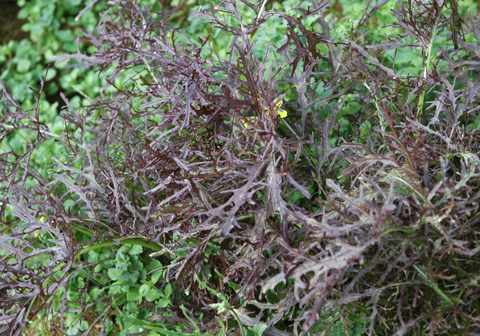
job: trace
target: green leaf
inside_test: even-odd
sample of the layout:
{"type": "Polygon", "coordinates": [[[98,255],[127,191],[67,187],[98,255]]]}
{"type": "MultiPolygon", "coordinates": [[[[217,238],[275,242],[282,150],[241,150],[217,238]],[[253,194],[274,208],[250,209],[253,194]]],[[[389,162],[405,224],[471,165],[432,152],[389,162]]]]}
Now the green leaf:
{"type": "Polygon", "coordinates": [[[197,324],[187,313],[183,304],[181,306],[182,311],[184,315],[190,322],[194,327],[196,332],[199,333],[200,333],[200,329],[197,324]]]}
{"type": "Polygon", "coordinates": [[[359,103],[355,102],[351,102],[347,104],[343,111],[343,114],[351,115],[356,113],[361,110],[361,106],[359,103]]]}
{"type": "Polygon", "coordinates": [[[139,291],[137,287],[130,287],[127,293],[127,301],[132,301],[130,302],[137,301],[139,299],[140,295],[139,296],[139,291]]]}
{"type": "Polygon", "coordinates": [[[409,52],[398,53],[396,58],[395,59],[395,64],[401,64],[411,62],[419,58],[421,59],[418,55],[417,53],[412,50],[413,51],[409,52]]]}
{"type": "Polygon", "coordinates": [[[31,61],[27,59],[19,59],[17,63],[17,69],[16,67],[17,72],[24,73],[22,72],[27,72],[30,68],[31,64],[31,61]]]}
{"type": "Polygon", "coordinates": [[[62,31],[57,31],[56,34],[55,33],[57,39],[63,42],[71,42],[73,39],[72,31],[68,30],[60,30],[62,31]]]}
{"type": "Polygon", "coordinates": [[[163,270],[160,270],[153,272],[151,279],[151,282],[154,284],[156,284],[158,280],[162,277],[163,273],[163,270]]]}
{"type": "Polygon", "coordinates": [[[89,252],[88,255],[87,261],[90,263],[94,263],[97,262],[99,254],[95,251],[94,252],[93,250],[89,252]]]}
{"type": "Polygon", "coordinates": [[[306,197],[301,193],[302,192],[297,190],[297,191],[294,192],[292,196],[291,196],[286,199],[290,202],[294,202],[297,201],[301,199],[305,199],[306,197]]]}
{"type": "Polygon", "coordinates": [[[136,302],[129,301],[131,302],[127,302],[126,306],[126,310],[131,313],[134,314],[138,313],[139,310],[137,306],[136,302]]]}
{"type": "Polygon", "coordinates": [[[170,296],[172,292],[172,288],[170,283],[168,283],[165,288],[164,290],[166,298],[167,297],[169,297],[170,296]]]}
{"type": "Polygon", "coordinates": [[[137,255],[142,253],[143,251],[143,250],[142,246],[138,245],[133,245],[131,249],[128,253],[131,255],[137,255]]]}
{"type": "MultiPolygon", "coordinates": [[[[69,211],[75,202],[74,200],[68,200],[63,203],[63,204],[65,208],[66,211],[69,211]]],[[[50,72],[55,69],[51,69],[53,70],[49,70],[49,74],[50,76],[50,72]]]]}
{"type": "Polygon", "coordinates": [[[175,255],[180,257],[182,256],[186,256],[184,255],[188,254],[189,249],[185,248],[179,248],[175,249],[175,255]]]}
{"type": "Polygon", "coordinates": [[[221,314],[227,311],[228,307],[227,303],[222,301],[223,302],[217,303],[213,303],[208,305],[211,307],[217,309],[217,313],[220,314],[221,314]]]}
{"type": "MultiPolygon", "coordinates": [[[[52,68],[50,68],[45,79],[46,81],[50,81],[51,80],[55,77],[57,72],[56,69],[52,68]]],[[[73,203],[75,201],[70,200],[66,201],[69,202],[69,201],[73,203]]],[[[65,203],[64,204],[65,206],[65,203]]]]}
{"type": "Polygon", "coordinates": [[[149,291],[150,290],[150,286],[145,284],[144,284],[140,287],[139,292],[140,297],[142,297],[146,295],[149,291]]]}
{"type": "Polygon", "coordinates": [[[160,296],[159,291],[155,288],[150,288],[148,292],[145,297],[145,298],[148,302],[152,302],[159,298],[160,296]]]}
{"type": "Polygon", "coordinates": [[[115,268],[110,268],[107,273],[110,278],[115,281],[119,280],[121,275],[121,271],[115,268]]]}
{"type": "Polygon", "coordinates": [[[150,272],[154,270],[162,267],[163,266],[160,261],[156,260],[154,260],[148,264],[145,269],[146,269],[147,272],[150,272]]]}
{"type": "Polygon", "coordinates": [[[104,248],[100,250],[99,254],[99,258],[100,260],[104,260],[108,258],[109,256],[110,258],[111,252],[109,248],[104,248]]]}
{"type": "Polygon", "coordinates": [[[132,285],[136,283],[138,279],[139,275],[139,272],[136,270],[130,269],[121,273],[120,280],[129,282],[132,285]]]}
{"type": "Polygon", "coordinates": [[[364,122],[360,125],[360,136],[364,137],[368,135],[369,134],[369,130],[372,128],[371,124],[368,120],[364,122]]]}
{"type": "Polygon", "coordinates": [[[399,70],[401,71],[397,72],[402,75],[408,75],[410,74],[417,75],[421,72],[422,68],[414,67],[406,67],[399,70]]]}
{"type": "Polygon", "coordinates": [[[110,296],[111,295],[115,295],[120,294],[123,292],[121,286],[117,285],[111,285],[108,292],[110,296]]]}
{"type": "Polygon", "coordinates": [[[424,60],[420,57],[416,57],[418,58],[412,60],[412,64],[416,67],[419,68],[423,67],[424,60]]]}
{"type": "Polygon", "coordinates": [[[157,307],[161,308],[165,308],[166,307],[171,303],[170,299],[166,297],[163,298],[157,302],[157,307]]]}
{"type": "Polygon", "coordinates": [[[103,312],[105,309],[105,305],[104,301],[99,301],[97,304],[97,311],[99,312],[103,312]]]}
{"type": "Polygon", "coordinates": [[[259,324],[252,327],[247,328],[253,332],[255,336],[262,336],[264,331],[269,327],[265,324],[259,324]]]}

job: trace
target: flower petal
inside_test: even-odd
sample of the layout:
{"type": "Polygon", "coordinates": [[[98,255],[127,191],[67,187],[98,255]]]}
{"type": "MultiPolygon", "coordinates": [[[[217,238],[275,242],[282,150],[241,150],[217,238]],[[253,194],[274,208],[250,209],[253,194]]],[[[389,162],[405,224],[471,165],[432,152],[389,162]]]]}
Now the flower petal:
{"type": "Polygon", "coordinates": [[[281,117],[279,118],[283,118],[287,117],[288,114],[287,111],[279,109],[277,112],[277,114],[281,117]]]}
{"type": "MultiPolygon", "coordinates": [[[[254,116],[252,117],[247,117],[247,119],[252,119],[250,120],[254,121],[258,119],[258,117],[254,116]]],[[[241,120],[241,121],[244,125],[246,129],[249,125],[245,120],[244,120],[241,120]]]]}

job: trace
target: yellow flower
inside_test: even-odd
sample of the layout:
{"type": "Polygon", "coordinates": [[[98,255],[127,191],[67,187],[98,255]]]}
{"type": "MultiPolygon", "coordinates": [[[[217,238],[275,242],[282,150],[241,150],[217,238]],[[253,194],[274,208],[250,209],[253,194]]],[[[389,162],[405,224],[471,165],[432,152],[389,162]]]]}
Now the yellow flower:
{"type": "MultiPolygon", "coordinates": [[[[37,229],[34,234],[35,237],[38,237],[40,235],[41,229],[37,229]]],[[[45,222],[45,219],[43,215],[39,220],[43,223],[45,222]]]]}
{"type": "MultiPolygon", "coordinates": [[[[283,104],[283,100],[280,100],[278,103],[276,99],[272,102],[276,105],[275,106],[273,109],[273,112],[277,112],[277,113],[280,117],[281,118],[286,118],[288,114],[287,111],[281,109],[280,106],[281,108],[283,104]]],[[[249,123],[244,120],[240,120],[246,128],[248,127],[249,123]]],[[[253,121],[257,120],[259,118],[257,117],[247,117],[247,118],[252,120],[253,121]]],[[[267,111],[266,115],[268,115],[268,107],[265,107],[265,111],[267,111]]]]}
{"type": "MultiPolygon", "coordinates": [[[[280,109],[283,104],[283,100],[280,100],[278,103],[277,100],[274,100],[275,106],[277,107],[274,107],[274,112],[278,112],[276,113],[281,117],[279,118],[283,118],[287,117],[288,113],[284,110],[280,109]]],[[[267,106],[266,108],[265,106],[265,110],[266,110],[269,111],[268,110],[267,106]]],[[[267,116],[268,114],[269,113],[267,111],[267,116]]]]}
{"type": "MultiPolygon", "coordinates": [[[[284,118],[288,115],[287,111],[281,109],[281,107],[283,104],[283,100],[280,100],[278,103],[276,98],[274,101],[276,107],[274,107],[274,112],[275,112],[281,117],[279,118],[284,118]]],[[[245,127],[246,129],[249,125],[248,122],[244,121],[246,120],[241,120],[245,127]]],[[[257,120],[259,118],[254,116],[255,117],[249,117],[247,118],[253,120],[257,120]]],[[[268,109],[266,106],[265,109],[267,111],[266,115],[268,115],[268,109]]]]}
{"type": "MultiPolygon", "coordinates": [[[[249,125],[245,120],[244,120],[241,120],[241,121],[244,125],[246,129],[249,125]]],[[[248,117],[248,119],[250,119],[255,120],[259,118],[257,117],[248,117]]]]}

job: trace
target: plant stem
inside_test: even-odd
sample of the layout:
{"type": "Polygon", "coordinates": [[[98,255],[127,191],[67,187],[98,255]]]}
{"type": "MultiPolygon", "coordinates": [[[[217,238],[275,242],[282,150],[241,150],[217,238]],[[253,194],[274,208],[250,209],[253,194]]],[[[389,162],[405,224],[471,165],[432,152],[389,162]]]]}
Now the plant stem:
{"type": "MultiPolygon", "coordinates": [[[[302,147],[301,147],[307,155],[312,161],[315,165],[315,166],[317,165],[317,161],[314,157],[312,152],[311,151],[308,147],[306,148],[305,148],[302,143],[302,147]]],[[[289,124],[288,122],[283,119],[281,119],[290,131],[295,135],[298,140],[302,140],[289,124]]]]}
{"type": "MultiPolygon", "coordinates": [[[[443,3],[439,11],[434,23],[433,30],[430,42],[428,47],[427,54],[427,58],[426,63],[424,67],[423,74],[422,74],[424,79],[428,78],[427,77],[428,71],[430,71],[430,67],[432,56],[432,51],[434,42],[437,32],[437,27],[440,19],[443,6],[443,3]]],[[[426,88],[423,88],[420,94],[418,103],[417,108],[417,117],[420,118],[423,113],[423,109],[425,96],[426,92],[426,88]]]]}
{"type": "Polygon", "coordinates": [[[447,302],[448,306],[452,307],[454,304],[453,300],[444,293],[440,288],[440,287],[430,280],[424,272],[418,265],[414,264],[413,266],[423,280],[423,283],[430,287],[446,302],[447,302]]]}
{"type": "MultiPolygon", "coordinates": [[[[268,0],[264,0],[260,9],[257,15],[256,20],[257,21],[258,21],[262,14],[266,4],[268,0]]],[[[251,43],[253,43],[253,40],[256,33],[258,29],[258,28],[251,33],[250,42],[251,43]]]]}

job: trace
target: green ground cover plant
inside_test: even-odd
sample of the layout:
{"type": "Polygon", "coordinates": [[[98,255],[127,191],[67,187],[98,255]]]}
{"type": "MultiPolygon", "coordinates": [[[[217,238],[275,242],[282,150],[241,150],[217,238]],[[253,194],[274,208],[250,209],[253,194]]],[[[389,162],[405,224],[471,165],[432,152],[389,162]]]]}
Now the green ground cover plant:
{"type": "MultiPolygon", "coordinates": [[[[65,69],[50,62],[50,58],[56,54],[76,51],[77,45],[77,35],[81,35],[81,29],[94,30],[97,22],[98,12],[105,9],[104,5],[98,4],[76,21],[75,18],[85,6],[86,1],[65,1],[61,0],[51,1],[34,0],[36,1],[2,2],[3,9],[18,10],[18,18],[22,20],[21,28],[12,26],[4,32],[6,36],[16,36],[14,29],[19,30],[24,33],[21,40],[11,39],[0,45],[0,78],[10,90],[12,96],[26,112],[37,107],[40,122],[46,125],[51,133],[59,136],[64,126],[63,120],[58,116],[63,102],[60,96],[60,91],[71,99],[72,103],[76,106],[88,97],[98,95],[103,84],[102,80],[91,71],[84,72],[80,69],[65,69]],[[40,100],[37,102],[38,95],[32,88],[38,89],[41,77],[45,82],[40,100]]],[[[35,167],[44,176],[48,171],[45,167],[52,164],[51,156],[62,156],[63,147],[50,139],[37,151],[32,155],[31,159],[35,167]]],[[[17,153],[24,152],[25,148],[23,144],[27,139],[24,133],[12,131],[4,142],[0,143],[2,153],[12,149],[17,153]]],[[[89,52],[93,52],[92,46],[85,46],[89,52]]]]}
{"type": "Polygon", "coordinates": [[[479,240],[480,161],[479,156],[480,32],[475,2],[442,0],[365,1],[250,2],[246,0],[213,2],[115,0],[107,2],[93,1],[82,11],[83,2],[25,2],[20,17],[29,18],[31,41],[11,42],[1,61],[10,63],[2,73],[0,107],[0,208],[3,221],[0,231],[0,334],[21,335],[27,325],[50,335],[275,335],[475,335],[480,333],[479,240]],[[71,29],[61,33],[55,19],[67,11],[84,29],[76,46],[71,29]],[[55,105],[42,98],[61,89],[62,107],[58,121],[55,105]],[[55,63],[51,77],[34,65],[42,56],[55,63]],[[17,97],[25,82],[33,88],[34,102],[17,97]],[[52,52],[26,53],[32,42],[52,52]],[[62,73],[57,82],[70,84],[55,86],[51,79],[62,73]]]}

